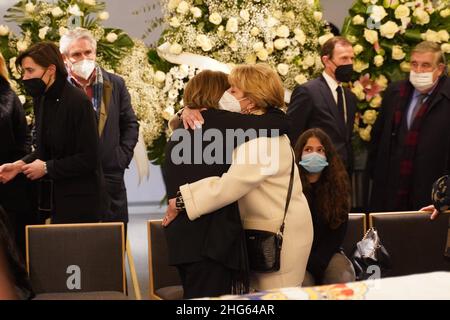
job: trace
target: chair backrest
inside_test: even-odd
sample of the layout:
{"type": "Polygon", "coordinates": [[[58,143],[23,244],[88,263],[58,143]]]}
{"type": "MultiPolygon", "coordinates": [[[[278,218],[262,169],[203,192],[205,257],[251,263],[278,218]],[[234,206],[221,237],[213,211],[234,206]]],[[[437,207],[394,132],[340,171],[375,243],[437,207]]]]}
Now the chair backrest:
{"type": "Polygon", "coordinates": [[[182,289],[178,271],[175,267],[169,266],[168,257],[168,249],[164,232],[162,225],[162,220],[150,220],[147,222],[148,230],[148,248],[149,252],[148,257],[149,261],[149,293],[151,299],[182,299],[182,289]]]}
{"type": "Polygon", "coordinates": [[[126,292],[125,282],[124,253],[124,228],[123,223],[94,223],[90,224],[42,225],[26,226],[26,256],[27,268],[35,294],[48,293],[63,293],[67,292],[74,293],[85,292],[108,291],[126,292]]]}
{"type": "Polygon", "coordinates": [[[442,214],[435,220],[430,220],[430,214],[422,212],[389,212],[385,213],[371,213],[369,216],[369,226],[375,228],[378,232],[382,243],[391,257],[392,269],[388,272],[387,276],[397,276],[445,270],[450,272],[450,260],[444,257],[448,228],[448,224],[449,214],[442,214]]]}
{"type": "Polygon", "coordinates": [[[351,254],[355,247],[356,243],[362,239],[366,231],[366,214],[362,213],[350,213],[348,222],[347,229],[343,244],[342,246],[346,255],[350,257],[351,254]]]}

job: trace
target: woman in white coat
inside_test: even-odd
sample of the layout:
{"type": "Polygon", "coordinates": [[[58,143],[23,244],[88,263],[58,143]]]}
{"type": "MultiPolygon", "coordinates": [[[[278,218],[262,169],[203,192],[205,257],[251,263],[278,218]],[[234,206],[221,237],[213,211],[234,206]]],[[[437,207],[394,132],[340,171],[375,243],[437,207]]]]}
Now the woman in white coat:
{"type": "MultiPolygon", "coordinates": [[[[180,196],[169,200],[169,206],[162,225],[167,225],[179,214],[187,214],[190,220],[194,220],[237,200],[244,229],[253,229],[278,232],[282,223],[288,190],[293,158],[290,142],[286,135],[275,137],[259,137],[242,144],[234,150],[234,155],[230,169],[220,177],[210,177],[180,187],[180,196]],[[180,209],[184,205],[186,213],[176,209],[176,201],[180,209]]],[[[294,177],[292,194],[285,220],[284,239],[281,252],[281,267],[279,271],[271,273],[260,273],[252,272],[250,276],[250,285],[253,290],[264,290],[283,287],[301,286],[304,276],[313,238],[313,230],[310,212],[306,198],[303,194],[301,182],[297,166],[294,166],[294,177]]],[[[229,77],[231,87],[229,92],[234,98],[223,99],[222,108],[236,109],[238,105],[243,113],[264,114],[268,108],[284,108],[284,91],[279,75],[268,66],[260,65],[243,65],[234,68],[229,77]]]]}

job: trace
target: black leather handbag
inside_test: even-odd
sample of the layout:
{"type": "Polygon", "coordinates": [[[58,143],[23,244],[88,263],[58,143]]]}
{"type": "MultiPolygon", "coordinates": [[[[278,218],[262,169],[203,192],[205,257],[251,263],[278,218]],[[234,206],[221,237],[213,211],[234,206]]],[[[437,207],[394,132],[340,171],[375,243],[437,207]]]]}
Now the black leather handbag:
{"type": "Polygon", "coordinates": [[[350,259],[354,267],[357,280],[365,280],[375,276],[385,277],[391,268],[391,259],[389,254],[386,249],[382,244],[378,234],[375,228],[370,228],[366,233],[362,240],[357,243],[350,259]]]}
{"type": "Polygon", "coordinates": [[[248,254],[249,266],[250,272],[267,273],[275,272],[280,270],[280,257],[282,248],[284,228],[285,226],[285,218],[287,213],[292,192],[294,172],[294,157],[293,157],[290,180],[286,202],[283,221],[281,226],[279,232],[275,233],[268,231],[247,229],[245,233],[247,250],[248,254]]]}

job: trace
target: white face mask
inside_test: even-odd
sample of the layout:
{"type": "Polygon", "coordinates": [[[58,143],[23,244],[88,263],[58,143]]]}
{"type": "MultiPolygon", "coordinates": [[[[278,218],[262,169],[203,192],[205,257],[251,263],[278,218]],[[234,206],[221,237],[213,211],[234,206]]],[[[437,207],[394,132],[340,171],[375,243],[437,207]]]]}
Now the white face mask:
{"type": "Polygon", "coordinates": [[[245,98],[239,100],[237,99],[231,94],[227,91],[225,91],[223,95],[219,101],[219,109],[228,111],[233,112],[240,113],[241,111],[241,107],[239,102],[245,99],[245,98]]]}
{"type": "Polygon", "coordinates": [[[86,59],[84,59],[72,64],[72,72],[76,74],[78,76],[86,80],[88,80],[94,70],[96,66],[96,65],[95,61],[86,59]]]}
{"type": "Polygon", "coordinates": [[[433,78],[433,72],[429,72],[419,73],[412,71],[410,71],[410,75],[409,79],[412,85],[419,91],[425,91],[433,87],[434,83],[433,78]]]}

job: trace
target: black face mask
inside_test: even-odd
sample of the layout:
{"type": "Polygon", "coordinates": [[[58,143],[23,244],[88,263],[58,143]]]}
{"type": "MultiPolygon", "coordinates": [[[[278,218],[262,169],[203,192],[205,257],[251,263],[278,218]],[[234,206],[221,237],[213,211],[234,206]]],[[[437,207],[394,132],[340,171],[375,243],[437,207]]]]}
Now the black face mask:
{"type": "Polygon", "coordinates": [[[340,82],[347,82],[351,81],[352,76],[353,72],[353,64],[347,64],[345,65],[341,65],[336,67],[335,74],[336,80],[340,82]]]}
{"type": "Polygon", "coordinates": [[[44,77],[45,71],[44,74],[40,77],[42,78],[34,78],[25,80],[21,80],[24,86],[27,93],[32,97],[37,97],[42,96],[45,92],[47,85],[42,79],[43,75],[44,77]]]}

